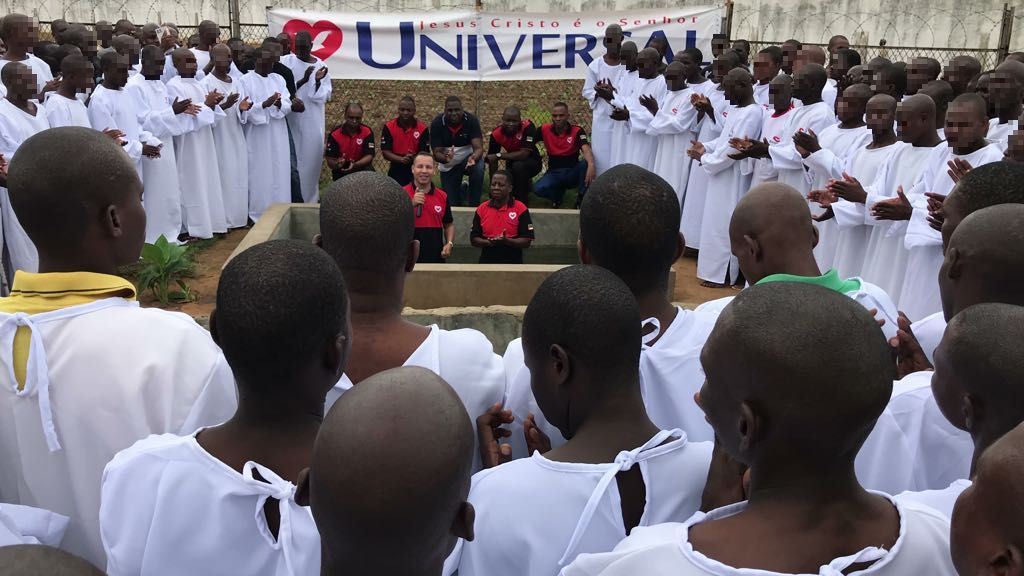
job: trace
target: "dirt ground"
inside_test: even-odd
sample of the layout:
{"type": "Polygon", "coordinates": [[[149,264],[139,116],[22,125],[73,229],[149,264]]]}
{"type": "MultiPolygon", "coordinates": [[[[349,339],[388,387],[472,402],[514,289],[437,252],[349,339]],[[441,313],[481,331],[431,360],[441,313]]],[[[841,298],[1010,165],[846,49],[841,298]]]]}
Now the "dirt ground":
{"type": "MultiPolygon", "coordinates": [[[[199,252],[195,259],[196,264],[194,277],[184,279],[197,298],[192,302],[184,303],[173,303],[163,308],[184,312],[204,323],[215,306],[216,291],[222,266],[247,233],[247,229],[233,230],[226,236],[199,252]]],[[[676,283],[673,300],[691,308],[703,302],[736,294],[733,290],[704,288],[696,278],[696,257],[684,257],[673,266],[676,271],[676,283]]],[[[149,291],[139,296],[141,304],[145,306],[160,306],[149,291]]]]}

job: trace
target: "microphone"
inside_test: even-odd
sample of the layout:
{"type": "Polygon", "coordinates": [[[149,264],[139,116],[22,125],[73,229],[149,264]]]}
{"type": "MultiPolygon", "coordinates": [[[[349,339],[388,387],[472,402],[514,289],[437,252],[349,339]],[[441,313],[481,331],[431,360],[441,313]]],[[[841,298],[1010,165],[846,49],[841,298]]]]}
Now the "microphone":
{"type": "Polygon", "coordinates": [[[422,216],[422,212],[423,206],[422,204],[416,206],[415,215],[417,218],[422,216]]]}

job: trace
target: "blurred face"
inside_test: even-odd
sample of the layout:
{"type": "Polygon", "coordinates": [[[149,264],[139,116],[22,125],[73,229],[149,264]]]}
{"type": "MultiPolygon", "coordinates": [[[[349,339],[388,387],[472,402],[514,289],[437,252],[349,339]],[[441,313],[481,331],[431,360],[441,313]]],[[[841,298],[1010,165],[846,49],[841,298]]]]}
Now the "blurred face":
{"type": "Polygon", "coordinates": [[[671,91],[678,91],[684,89],[686,85],[685,78],[682,67],[672,66],[666,69],[664,76],[667,88],[671,91]]]}
{"type": "Polygon", "coordinates": [[[219,27],[211,23],[200,25],[199,32],[199,39],[203,44],[212,45],[218,42],[220,31],[219,27]]]}
{"type": "Polygon", "coordinates": [[[885,130],[893,128],[894,119],[892,109],[883,103],[869,101],[867,107],[867,117],[866,121],[867,127],[871,130],[885,130]]]}
{"type": "Polygon", "coordinates": [[[116,62],[104,70],[104,77],[110,85],[116,88],[121,88],[126,84],[128,77],[128,71],[129,67],[127,58],[119,57],[116,62]]]}
{"type": "Polygon", "coordinates": [[[556,106],[552,108],[551,115],[553,125],[561,130],[567,126],[568,122],[568,108],[561,106],[556,106]]]}
{"type": "Polygon", "coordinates": [[[86,64],[73,72],[70,76],[65,79],[73,88],[77,92],[84,92],[92,90],[95,86],[94,75],[93,73],[94,69],[92,65],[86,64]]]}
{"type": "Polygon", "coordinates": [[[712,41],[712,55],[716,58],[726,51],[729,47],[729,43],[727,39],[723,38],[714,38],[712,41]]]}
{"type": "Polygon", "coordinates": [[[792,86],[792,92],[794,96],[799,99],[803,99],[807,97],[810,90],[808,79],[802,68],[798,71],[795,71],[793,75],[792,86]]]}
{"type": "Polygon", "coordinates": [[[989,94],[988,99],[994,105],[997,110],[1008,109],[1012,109],[1021,103],[1021,90],[1014,77],[1007,72],[997,70],[990,75],[989,94]]]}
{"type": "Polygon", "coordinates": [[[769,54],[765,53],[758,53],[755,58],[753,74],[756,81],[760,84],[764,84],[770,82],[773,77],[778,74],[778,68],[772,60],[769,54]]]}
{"type": "Polygon", "coordinates": [[[496,174],[491,178],[490,189],[490,197],[491,199],[500,203],[507,201],[508,198],[511,191],[511,186],[507,177],[503,174],[496,174]]]}
{"type": "Polygon", "coordinates": [[[139,59],[141,50],[141,46],[138,40],[130,38],[127,45],[127,49],[129,60],[129,64],[133,66],[139,62],[139,59]]]}
{"type": "Polygon", "coordinates": [[[279,42],[282,46],[284,54],[289,54],[291,47],[291,38],[288,34],[282,33],[276,37],[279,42]]]}
{"type": "Polygon", "coordinates": [[[921,58],[913,58],[907,68],[907,95],[916,94],[919,89],[929,81],[934,80],[929,71],[929,62],[921,58]]]}
{"type": "Polygon", "coordinates": [[[667,50],[667,42],[664,38],[658,37],[653,39],[649,42],[648,47],[653,48],[658,51],[661,58],[664,58],[667,50]]]}
{"type": "Polygon", "coordinates": [[[645,52],[644,54],[638,56],[637,65],[640,77],[646,79],[654,78],[657,74],[659,67],[657,57],[649,52],[645,52]]]}
{"type": "Polygon", "coordinates": [[[194,54],[190,51],[179,54],[175,54],[173,61],[176,69],[181,76],[186,78],[194,76],[197,70],[197,61],[194,54]]]}
{"type": "Polygon", "coordinates": [[[351,132],[358,130],[362,123],[363,115],[363,111],[361,107],[357,106],[350,106],[345,113],[345,120],[344,124],[345,128],[351,132]]]}
{"type": "Polygon", "coordinates": [[[749,55],[749,47],[746,43],[737,41],[732,44],[732,49],[736,51],[741,57],[742,61],[747,62],[749,55]]]}
{"type": "Polygon", "coordinates": [[[791,43],[785,43],[781,46],[783,54],[783,63],[782,68],[786,70],[792,71],[798,54],[798,49],[796,45],[791,43]]]}
{"type": "Polygon", "coordinates": [[[31,98],[37,91],[37,80],[30,67],[24,65],[19,63],[7,64],[7,66],[17,66],[10,75],[6,84],[8,94],[11,99],[17,99],[22,100],[31,98]]]}
{"type": "Polygon", "coordinates": [[[954,88],[966,86],[966,84],[972,79],[968,76],[969,72],[968,69],[959,62],[953,59],[946,67],[944,70],[943,79],[950,83],[954,88]]]}
{"type": "Polygon", "coordinates": [[[628,71],[632,72],[637,70],[638,53],[636,47],[632,45],[626,45],[620,49],[620,58],[628,71]]]}
{"type": "Polygon", "coordinates": [[[789,85],[785,82],[772,82],[769,87],[769,101],[773,108],[778,111],[785,110],[791,104],[792,96],[792,91],[789,85]]]}
{"type": "Polygon", "coordinates": [[[226,46],[218,45],[210,49],[211,60],[212,59],[214,63],[214,69],[218,72],[222,74],[229,72],[232,62],[230,50],[226,46]]]}
{"type": "Polygon", "coordinates": [[[245,43],[238,41],[232,41],[234,42],[229,42],[228,47],[230,51],[232,60],[237,67],[241,63],[245,50],[245,43]]]}
{"type": "Polygon", "coordinates": [[[604,46],[609,53],[613,55],[618,55],[623,40],[623,36],[621,32],[613,29],[608,29],[605,33],[603,40],[604,46]]]}
{"type": "Polygon", "coordinates": [[[837,99],[837,115],[842,122],[851,122],[863,117],[865,108],[865,101],[861,98],[854,96],[848,96],[844,94],[837,99]]]}
{"type": "Polygon", "coordinates": [[[454,125],[460,125],[464,117],[463,107],[461,101],[456,100],[445,103],[445,112],[447,123],[454,125]]]}
{"type": "Polygon", "coordinates": [[[932,122],[926,122],[924,114],[916,114],[901,103],[897,105],[896,120],[896,127],[898,136],[902,142],[911,143],[919,139],[927,131],[934,131],[934,126],[932,122]]]}
{"type": "Polygon", "coordinates": [[[699,75],[700,71],[701,62],[698,62],[695,57],[689,54],[684,54],[676,60],[682,63],[683,69],[683,74],[684,78],[691,78],[697,75],[699,75]]]}
{"type": "Polygon", "coordinates": [[[831,53],[834,53],[841,49],[848,49],[850,45],[848,40],[844,38],[837,38],[832,40],[829,49],[831,53]]]}
{"type": "Polygon", "coordinates": [[[97,34],[99,41],[107,45],[108,45],[113,36],[114,29],[112,25],[108,23],[100,23],[95,26],[95,30],[97,34]]]}
{"type": "Polygon", "coordinates": [[[714,82],[721,84],[727,74],[732,68],[732,63],[724,59],[717,59],[713,65],[713,77],[714,82]]]}
{"type": "MultiPolygon", "coordinates": [[[[36,43],[38,39],[38,25],[33,18],[26,17],[22,18],[18,18],[13,28],[13,34],[6,41],[9,48],[16,48],[26,49],[36,43]]],[[[68,27],[64,25],[64,31],[68,27]]]]}
{"type": "Polygon", "coordinates": [[[307,34],[299,34],[295,36],[294,45],[294,50],[296,55],[301,59],[306,60],[311,56],[312,42],[311,37],[307,34]]]}
{"type": "Polygon", "coordinates": [[[199,42],[199,35],[195,34],[189,37],[187,43],[187,48],[194,48],[198,46],[199,42]]]}
{"type": "Polygon", "coordinates": [[[160,39],[160,47],[165,52],[172,50],[180,46],[178,31],[172,28],[169,28],[160,39]]]}
{"type": "Polygon", "coordinates": [[[424,187],[428,186],[434,175],[435,171],[435,165],[433,159],[428,155],[419,155],[415,157],[412,168],[413,178],[418,187],[424,187]]]}
{"type": "Polygon", "coordinates": [[[62,43],[64,34],[66,33],[70,25],[65,20],[56,20],[51,23],[51,32],[55,42],[62,43]]]}
{"type": "Polygon", "coordinates": [[[851,84],[858,83],[865,83],[863,72],[864,68],[859,65],[850,68],[847,74],[847,78],[851,84]]]}
{"type": "Polygon", "coordinates": [[[502,117],[501,128],[503,133],[510,136],[515,134],[519,131],[521,124],[521,115],[506,112],[502,117]]]}
{"type": "Polygon", "coordinates": [[[398,118],[403,122],[408,122],[414,119],[416,115],[416,109],[415,104],[407,100],[399,101],[398,110],[398,118]]]}
{"type": "Polygon", "coordinates": [[[98,52],[96,34],[90,30],[83,31],[82,40],[78,47],[84,56],[91,61],[94,61],[98,52]]]}
{"type": "Polygon", "coordinates": [[[988,119],[983,117],[968,104],[950,104],[946,117],[945,133],[949,146],[955,149],[966,149],[978,143],[986,136],[988,128],[988,119]]]}
{"type": "Polygon", "coordinates": [[[155,54],[151,49],[143,52],[141,63],[141,74],[148,79],[152,79],[154,76],[158,78],[162,75],[164,64],[163,54],[157,51],[155,54]]]}
{"type": "Polygon", "coordinates": [[[156,29],[151,27],[147,27],[143,29],[141,39],[141,46],[146,46],[153,45],[155,46],[160,44],[156,29]]]}

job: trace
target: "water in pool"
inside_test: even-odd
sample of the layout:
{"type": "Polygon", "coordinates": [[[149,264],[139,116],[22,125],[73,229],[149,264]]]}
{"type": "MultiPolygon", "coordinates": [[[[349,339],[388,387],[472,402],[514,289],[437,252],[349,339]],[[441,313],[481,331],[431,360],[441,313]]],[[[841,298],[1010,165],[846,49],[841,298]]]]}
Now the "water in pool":
{"type": "MultiPolygon", "coordinates": [[[[564,264],[569,265],[578,263],[578,254],[576,246],[541,246],[524,249],[524,264],[564,264]]],[[[465,264],[475,264],[479,262],[480,254],[480,249],[464,245],[455,247],[448,263],[465,264]]]]}

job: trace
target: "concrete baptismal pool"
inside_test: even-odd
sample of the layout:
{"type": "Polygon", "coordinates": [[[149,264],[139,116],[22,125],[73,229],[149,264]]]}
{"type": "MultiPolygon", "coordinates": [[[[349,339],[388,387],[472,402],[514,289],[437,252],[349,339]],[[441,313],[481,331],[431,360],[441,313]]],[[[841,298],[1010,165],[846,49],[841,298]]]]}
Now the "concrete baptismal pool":
{"type": "MultiPolygon", "coordinates": [[[[452,258],[446,264],[418,264],[406,280],[403,315],[413,321],[424,324],[438,324],[442,329],[473,328],[481,331],[490,339],[497,353],[502,355],[509,341],[519,336],[523,312],[537,288],[547,276],[565,266],[578,263],[577,243],[579,231],[579,213],[575,210],[530,209],[537,237],[531,247],[524,251],[524,265],[478,264],[480,250],[470,246],[469,237],[475,208],[452,208],[456,237],[452,258]]],[[[293,239],[309,241],[319,232],[319,204],[279,204],[270,207],[233,252],[231,257],[256,244],[275,239],[293,239]]],[[[667,292],[673,294],[676,274],[672,271],[667,292]]]]}

